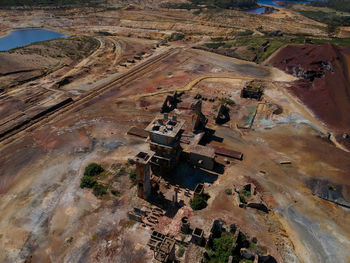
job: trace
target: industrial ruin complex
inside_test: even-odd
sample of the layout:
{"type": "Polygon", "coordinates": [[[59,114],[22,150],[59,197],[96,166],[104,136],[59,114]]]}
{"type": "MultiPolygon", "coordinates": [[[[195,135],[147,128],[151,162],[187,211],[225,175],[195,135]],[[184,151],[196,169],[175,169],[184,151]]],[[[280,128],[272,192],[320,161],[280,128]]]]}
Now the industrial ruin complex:
{"type": "Polygon", "coordinates": [[[350,263],[350,0],[291,0],[173,1],[31,0],[27,1],[1,0],[0,9],[0,263],[76,262],[157,263],[350,263]]]}
{"type": "MultiPolygon", "coordinates": [[[[202,262],[208,262],[211,258],[207,252],[213,245],[213,240],[224,235],[231,235],[234,241],[231,250],[232,254],[227,262],[236,262],[240,258],[256,262],[274,262],[272,257],[256,250],[249,250],[249,245],[258,243],[255,237],[251,241],[240,231],[239,227],[233,224],[228,227],[222,219],[214,220],[211,230],[207,233],[199,227],[191,227],[188,217],[184,216],[179,219],[180,226],[175,233],[162,233],[158,228],[158,224],[167,213],[177,214],[180,208],[186,206],[196,197],[208,197],[205,190],[207,183],[198,182],[192,190],[178,184],[170,185],[173,178],[178,176],[177,169],[182,165],[219,174],[218,167],[228,165],[232,160],[243,161],[243,153],[217,145],[211,145],[207,143],[211,138],[213,131],[207,128],[208,119],[202,112],[202,100],[197,98],[188,107],[191,117],[187,119],[190,123],[178,118],[172,111],[181,105],[180,95],[176,91],[172,96],[168,94],[161,109],[162,114],[155,117],[145,129],[131,127],[127,134],[146,139],[149,144],[149,149],[138,153],[131,161],[136,165],[136,181],[138,197],[156,205],[152,208],[142,207],[136,207],[128,213],[130,219],[140,222],[144,227],[149,227],[152,232],[148,245],[153,252],[155,262],[176,262],[176,247],[186,248],[191,244],[203,248],[202,262]]],[[[242,208],[248,207],[260,210],[265,213],[270,212],[257,190],[254,184],[250,183],[245,185],[233,186],[233,194],[237,194],[237,204],[242,208]],[[250,193],[246,198],[240,198],[241,193],[250,193]]],[[[252,89],[248,87],[242,90],[241,97],[261,100],[262,89],[252,89]]],[[[228,114],[230,108],[223,103],[218,111],[216,123],[221,125],[228,114]]],[[[191,174],[185,174],[184,177],[191,177],[191,174]]]]}

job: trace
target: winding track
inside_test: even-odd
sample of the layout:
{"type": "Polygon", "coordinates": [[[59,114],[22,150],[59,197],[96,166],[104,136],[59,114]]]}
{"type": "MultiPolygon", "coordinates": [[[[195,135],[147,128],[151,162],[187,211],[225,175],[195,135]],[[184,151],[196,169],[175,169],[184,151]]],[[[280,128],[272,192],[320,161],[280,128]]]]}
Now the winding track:
{"type": "Polygon", "coordinates": [[[92,99],[98,96],[112,88],[118,88],[127,83],[134,80],[155,69],[158,65],[161,62],[165,59],[176,53],[181,49],[178,48],[170,48],[170,49],[156,56],[150,58],[144,62],[135,66],[126,72],[119,75],[110,81],[99,86],[93,89],[69,103],[68,103],[57,109],[40,117],[33,119],[26,123],[5,134],[0,137],[0,146],[4,146],[21,137],[22,133],[25,131],[32,130],[60,116],[61,117],[66,114],[74,110],[83,105],[92,99]]]}

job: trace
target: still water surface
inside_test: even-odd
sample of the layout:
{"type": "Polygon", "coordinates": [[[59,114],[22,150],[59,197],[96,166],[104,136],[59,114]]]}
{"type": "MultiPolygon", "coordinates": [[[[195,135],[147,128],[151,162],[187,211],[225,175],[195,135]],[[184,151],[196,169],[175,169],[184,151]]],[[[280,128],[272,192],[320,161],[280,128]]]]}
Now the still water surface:
{"type": "Polygon", "coordinates": [[[50,40],[52,39],[66,37],[66,35],[53,31],[45,29],[37,28],[32,28],[28,29],[24,29],[16,30],[12,31],[9,35],[0,38],[0,51],[6,51],[15,48],[20,47],[36,42],[50,40]]]}
{"type": "MultiPolygon", "coordinates": [[[[281,1],[273,0],[258,0],[258,4],[268,5],[271,6],[275,7],[284,8],[283,6],[277,4],[276,2],[288,2],[303,3],[307,3],[307,1],[304,2],[304,1],[285,0],[279,0],[281,1]]],[[[248,10],[246,11],[250,13],[260,14],[264,14],[265,12],[265,7],[261,7],[257,8],[248,10]]]]}

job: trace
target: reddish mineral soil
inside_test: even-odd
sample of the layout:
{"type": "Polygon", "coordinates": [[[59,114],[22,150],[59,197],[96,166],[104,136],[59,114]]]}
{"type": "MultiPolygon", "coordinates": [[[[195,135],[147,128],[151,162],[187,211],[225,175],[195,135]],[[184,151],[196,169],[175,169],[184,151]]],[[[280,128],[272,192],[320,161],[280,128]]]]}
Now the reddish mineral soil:
{"type": "Polygon", "coordinates": [[[320,45],[314,45],[309,44],[305,45],[289,45],[282,49],[269,63],[301,79],[295,83],[288,89],[303,101],[316,115],[321,120],[330,128],[340,133],[350,131],[350,80],[349,76],[350,64],[350,49],[337,47],[330,44],[320,45]]]}

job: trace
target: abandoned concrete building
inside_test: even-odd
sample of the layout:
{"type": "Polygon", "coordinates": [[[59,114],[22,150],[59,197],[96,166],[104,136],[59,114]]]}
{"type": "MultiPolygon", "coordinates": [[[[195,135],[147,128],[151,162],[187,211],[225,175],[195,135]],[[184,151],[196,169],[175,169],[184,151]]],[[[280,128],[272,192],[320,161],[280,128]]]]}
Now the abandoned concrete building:
{"type": "Polygon", "coordinates": [[[175,167],[180,157],[181,151],[180,140],[182,129],[184,125],[184,120],[178,120],[174,114],[170,120],[168,116],[169,115],[165,114],[163,115],[165,116],[157,117],[147,126],[145,130],[149,133],[150,143],[150,149],[155,153],[153,160],[154,164],[158,166],[162,169],[171,169],[175,167]]]}
{"type": "Polygon", "coordinates": [[[139,152],[134,159],[134,161],[136,165],[136,180],[138,192],[138,197],[145,199],[147,199],[151,192],[150,171],[150,164],[151,160],[155,153],[153,152],[139,152]]]}
{"type": "Polygon", "coordinates": [[[214,148],[200,145],[192,145],[188,147],[183,151],[188,151],[188,157],[189,163],[195,166],[196,167],[203,168],[208,170],[212,170],[214,169],[215,161],[215,152],[214,148]]]}
{"type": "Polygon", "coordinates": [[[150,249],[154,251],[154,259],[155,259],[160,262],[172,262],[175,258],[175,240],[166,235],[163,234],[156,231],[152,231],[151,237],[147,245],[151,248],[150,249]]]}
{"type": "Polygon", "coordinates": [[[263,89],[264,89],[262,84],[258,83],[251,82],[245,87],[241,90],[241,97],[244,98],[248,98],[255,99],[259,101],[260,101],[263,95],[263,89]]]}
{"type": "MultiPolygon", "coordinates": [[[[140,198],[147,199],[151,192],[151,170],[159,171],[161,175],[169,172],[177,166],[181,158],[185,160],[194,167],[201,168],[209,170],[213,170],[215,165],[215,149],[210,146],[204,146],[198,144],[206,132],[202,130],[198,133],[191,133],[186,135],[182,138],[185,121],[177,119],[176,115],[171,116],[164,114],[155,118],[145,129],[148,134],[149,139],[150,151],[139,152],[132,161],[136,164],[136,180],[138,188],[138,195],[140,198]]],[[[197,129],[204,129],[208,119],[201,113],[201,103],[197,102],[195,107],[193,108],[195,112],[192,123],[192,128],[197,129]]],[[[128,131],[128,134],[139,136],[144,138],[145,136],[141,129],[133,127],[128,131]]]]}

